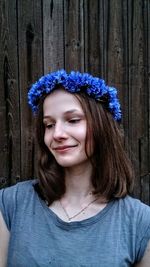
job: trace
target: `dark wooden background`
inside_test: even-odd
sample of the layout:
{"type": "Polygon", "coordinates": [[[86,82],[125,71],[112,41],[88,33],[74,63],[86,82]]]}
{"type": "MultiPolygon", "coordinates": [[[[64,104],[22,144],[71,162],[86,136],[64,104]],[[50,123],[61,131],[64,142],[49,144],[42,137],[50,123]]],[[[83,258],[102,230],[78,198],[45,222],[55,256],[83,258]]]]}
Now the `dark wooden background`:
{"type": "Polygon", "coordinates": [[[110,84],[118,88],[124,114],[123,119],[123,125],[125,130],[126,142],[130,147],[129,153],[135,167],[136,175],[136,180],[134,194],[144,202],[150,204],[150,91],[149,87],[150,81],[148,75],[150,71],[150,53],[149,49],[150,41],[150,15],[150,0],[29,0],[0,0],[0,187],[9,186],[21,180],[32,179],[36,172],[36,147],[34,141],[33,129],[34,122],[29,108],[27,104],[27,94],[30,84],[44,73],[62,68],[64,68],[68,71],[73,70],[87,71],[103,78],[110,84]]]}

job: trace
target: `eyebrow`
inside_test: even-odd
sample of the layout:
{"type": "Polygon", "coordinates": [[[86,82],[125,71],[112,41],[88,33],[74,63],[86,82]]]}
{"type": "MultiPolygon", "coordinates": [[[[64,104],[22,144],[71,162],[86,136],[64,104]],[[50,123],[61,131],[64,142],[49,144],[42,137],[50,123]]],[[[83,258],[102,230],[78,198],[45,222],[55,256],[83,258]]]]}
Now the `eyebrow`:
{"type": "MultiPolygon", "coordinates": [[[[76,109],[72,109],[70,110],[69,110],[65,112],[64,111],[64,115],[68,115],[76,112],[79,113],[80,113],[82,112],[76,109]]],[[[45,119],[53,118],[49,115],[47,115],[42,118],[45,119]]]]}

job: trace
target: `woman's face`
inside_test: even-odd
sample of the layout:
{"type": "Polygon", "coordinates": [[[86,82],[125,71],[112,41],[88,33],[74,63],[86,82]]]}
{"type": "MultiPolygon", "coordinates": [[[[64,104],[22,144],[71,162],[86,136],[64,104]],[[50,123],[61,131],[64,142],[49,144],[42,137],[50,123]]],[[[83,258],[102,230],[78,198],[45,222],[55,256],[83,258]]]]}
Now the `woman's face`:
{"type": "Polygon", "coordinates": [[[45,130],[44,141],[50,152],[51,152],[60,166],[65,167],[71,167],[79,165],[85,164],[89,161],[86,155],[85,150],[85,142],[87,129],[87,125],[85,115],[79,102],[76,97],[72,94],[67,92],[62,89],[58,89],[46,97],[44,101],[43,108],[43,121],[45,126],[45,130]]]}

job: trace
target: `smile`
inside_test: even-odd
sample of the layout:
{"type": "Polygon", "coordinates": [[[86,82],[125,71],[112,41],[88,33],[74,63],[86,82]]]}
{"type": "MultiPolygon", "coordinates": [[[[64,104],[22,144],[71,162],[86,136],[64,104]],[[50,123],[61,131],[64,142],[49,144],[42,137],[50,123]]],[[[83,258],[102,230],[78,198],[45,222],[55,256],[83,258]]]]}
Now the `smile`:
{"type": "Polygon", "coordinates": [[[78,146],[76,145],[72,146],[61,146],[54,148],[55,151],[60,152],[65,152],[70,150],[78,146]]]}

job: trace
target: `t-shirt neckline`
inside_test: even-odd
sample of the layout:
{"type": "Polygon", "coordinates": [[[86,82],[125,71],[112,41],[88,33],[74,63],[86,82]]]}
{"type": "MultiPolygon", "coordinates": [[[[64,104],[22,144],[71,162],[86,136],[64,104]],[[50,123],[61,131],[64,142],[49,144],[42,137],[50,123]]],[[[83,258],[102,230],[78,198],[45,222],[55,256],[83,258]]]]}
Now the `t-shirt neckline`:
{"type": "Polygon", "coordinates": [[[36,192],[36,194],[41,204],[44,209],[47,213],[47,214],[53,221],[57,226],[62,227],[60,228],[71,229],[78,228],[90,225],[96,223],[98,221],[102,220],[104,217],[109,211],[113,205],[115,201],[116,200],[110,200],[112,201],[108,202],[106,206],[95,215],[90,217],[86,219],[84,219],[80,221],[75,221],[67,222],[63,220],[53,211],[46,205],[45,201],[40,198],[36,192]]]}

